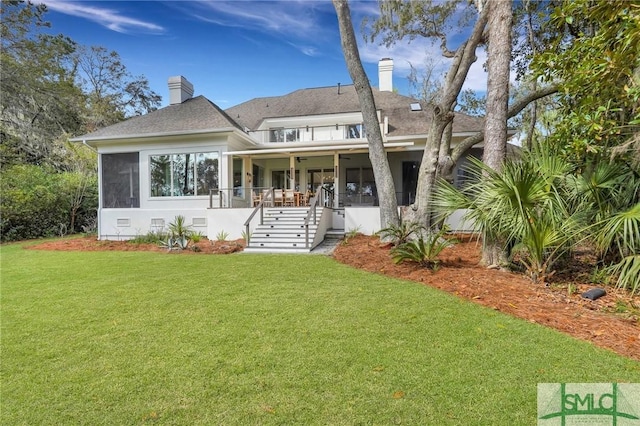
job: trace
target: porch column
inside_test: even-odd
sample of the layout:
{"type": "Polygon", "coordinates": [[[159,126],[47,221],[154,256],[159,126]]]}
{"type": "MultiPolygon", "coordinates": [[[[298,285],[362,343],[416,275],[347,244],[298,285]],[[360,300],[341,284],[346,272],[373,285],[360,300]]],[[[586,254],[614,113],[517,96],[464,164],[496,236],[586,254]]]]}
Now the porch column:
{"type": "Polygon", "coordinates": [[[339,207],[339,200],[340,182],[340,178],[339,173],[340,169],[339,158],[339,153],[334,151],[334,157],[333,161],[334,165],[334,201],[333,203],[334,207],[339,207]]]}
{"type": "MultiPolygon", "coordinates": [[[[253,170],[253,164],[251,156],[247,156],[249,157],[246,157],[244,163],[245,177],[244,186],[250,190],[249,192],[254,189],[253,188],[254,181],[253,170]]],[[[249,199],[251,195],[252,194],[249,194],[249,199]]]]}
{"type": "Polygon", "coordinates": [[[288,184],[290,189],[295,189],[295,183],[296,185],[295,178],[295,156],[291,154],[290,153],[289,160],[290,160],[289,169],[290,177],[289,175],[290,180],[288,184]]]}

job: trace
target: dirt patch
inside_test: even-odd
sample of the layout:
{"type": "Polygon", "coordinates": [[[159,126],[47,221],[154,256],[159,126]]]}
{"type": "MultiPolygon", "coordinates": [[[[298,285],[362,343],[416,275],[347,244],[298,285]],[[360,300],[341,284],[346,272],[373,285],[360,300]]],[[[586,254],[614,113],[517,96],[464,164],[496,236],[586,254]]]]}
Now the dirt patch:
{"type": "MultiPolygon", "coordinates": [[[[480,244],[469,236],[457,236],[459,243],[445,250],[440,257],[442,262],[440,268],[435,272],[412,263],[394,264],[391,259],[389,245],[380,244],[378,237],[358,235],[338,245],[333,254],[337,261],[372,272],[419,282],[451,293],[516,317],[556,329],[633,359],[640,361],[640,296],[632,297],[626,292],[607,287],[607,295],[594,301],[581,298],[580,293],[596,286],[585,280],[584,268],[574,265],[563,267],[563,273],[556,275],[555,282],[548,286],[532,283],[528,278],[515,273],[490,269],[480,266],[480,244]]],[[[135,244],[123,241],[99,241],[92,237],[62,239],[33,245],[28,249],[53,250],[101,251],[107,250],[168,252],[155,244],[135,244]]],[[[168,254],[226,254],[243,250],[244,241],[210,241],[205,239],[193,245],[195,250],[172,251],[168,254]]]]}

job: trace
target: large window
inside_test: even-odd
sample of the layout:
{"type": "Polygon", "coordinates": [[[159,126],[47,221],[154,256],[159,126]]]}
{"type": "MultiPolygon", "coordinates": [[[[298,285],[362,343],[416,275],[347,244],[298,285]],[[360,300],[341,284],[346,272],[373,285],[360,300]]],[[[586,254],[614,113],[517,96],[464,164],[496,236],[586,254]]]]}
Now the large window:
{"type": "Polygon", "coordinates": [[[151,193],[152,197],[208,195],[210,189],[218,189],[218,153],[213,151],[208,153],[199,153],[160,155],[150,156],[150,171],[151,193]]]}
{"type": "Polygon", "coordinates": [[[295,142],[300,140],[300,133],[299,129],[295,128],[296,129],[275,128],[270,130],[269,133],[270,137],[269,142],[295,142]]]}
{"type": "Polygon", "coordinates": [[[102,208],[136,208],[140,207],[139,192],[139,152],[131,153],[107,154],[101,154],[102,188],[102,208]]]}

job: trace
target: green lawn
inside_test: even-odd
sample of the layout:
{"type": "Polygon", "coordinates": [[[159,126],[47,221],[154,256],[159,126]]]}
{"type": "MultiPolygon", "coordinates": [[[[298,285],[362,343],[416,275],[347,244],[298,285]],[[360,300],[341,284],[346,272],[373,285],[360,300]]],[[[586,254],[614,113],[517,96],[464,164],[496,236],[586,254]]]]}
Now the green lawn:
{"type": "Polygon", "coordinates": [[[321,424],[325,425],[388,424],[536,425],[536,385],[540,382],[640,382],[640,364],[543,327],[513,318],[421,285],[354,270],[323,256],[241,254],[222,256],[129,252],[51,252],[24,250],[18,244],[1,247],[1,424],[54,425],[68,424],[109,425],[154,423],[188,425],[321,424]]]}

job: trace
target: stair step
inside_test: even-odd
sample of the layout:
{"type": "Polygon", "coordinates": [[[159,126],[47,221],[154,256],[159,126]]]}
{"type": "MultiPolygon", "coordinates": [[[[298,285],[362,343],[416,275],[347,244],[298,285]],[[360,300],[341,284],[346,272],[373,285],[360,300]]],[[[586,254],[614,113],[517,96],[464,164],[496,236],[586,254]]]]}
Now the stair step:
{"type": "MultiPolygon", "coordinates": [[[[255,232],[251,234],[251,239],[258,238],[304,238],[307,233],[301,232],[266,232],[268,233],[260,232],[255,232]]],[[[311,238],[315,236],[315,232],[309,232],[309,237],[311,238]]]]}
{"type": "MultiPolygon", "coordinates": [[[[294,242],[305,241],[306,237],[303,235],[299,236],[295,235],[269,236],[254,235],[250,238],[250,242],[263,242],[267,241],[286,242],[290,242],[288,241],[294,242]]],[[[310,234],[309,237],[309,241],[312,242],[316,236],[310,234]]]]}
{"type": "Polygon", "coordinates": [[[310,248],[306,248],[307,238],[307,231],[309,244],[312,245],[315,240],[323,209],[318,209],[315,216],[316,224],[313,224],[313,216],[312,223],[305,225],[310,210],[308,207],[296,208],[287,207],[285,208],[276,207],[264,209],[263,223],[256,226],[251,235],[249,245],[245,248],[245,252],[252,252],[257,253],[261,252],[304,253],[311,252],[310,248]]]}
{"type": "Polygon", "coordinates": [[[266,247],[246,247],[243,251],[243,253],[282,253],[301,254],[305,254],[310,253],[311,250],[304,248],[288,248],[266,247]]]}
{"type": "Polygon", "coordinates": [[[277,242],[272,241],[256,242],[255,243],[252,239],[248,247],[255,248],[265,247],[266,248],[294,248],[305,249],[306,244],[304,240],[296,242],[277,241],[277,242]]]}

